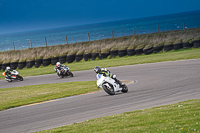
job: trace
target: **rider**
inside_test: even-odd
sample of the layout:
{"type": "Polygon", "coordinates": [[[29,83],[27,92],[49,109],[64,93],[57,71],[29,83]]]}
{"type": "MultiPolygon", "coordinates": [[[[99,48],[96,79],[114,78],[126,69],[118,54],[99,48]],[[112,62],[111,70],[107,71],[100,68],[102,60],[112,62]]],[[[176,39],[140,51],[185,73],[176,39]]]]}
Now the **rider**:
{"type": "Polygon", "coordinates": [[[6,77],[7,79],[11,79],[11,73],[13,70],[8,66],[7,65],[5,72],[6,77]]]}
{"type": "Polygon", "coordinates": [[[63,67],[68,67],[65,65],[63,65],[59,62],[57,62],[56,65],[56,67],[54,67],[55,72],[57,72],[57,70],[60,70],[62,66],[63,67]]]}
{"type": "Polygon", "coordinates": [[[103,74],[103,76],[112,78],[113,79],[118,83],[119,83],[120,86],[123,86],[125,84],[123,83],[116,78],[116,75],[113,75],[110,71],[105,68],[100,68],[100,66],[96,66],[94,69],[94,71],[98,74],[103,74]]]}

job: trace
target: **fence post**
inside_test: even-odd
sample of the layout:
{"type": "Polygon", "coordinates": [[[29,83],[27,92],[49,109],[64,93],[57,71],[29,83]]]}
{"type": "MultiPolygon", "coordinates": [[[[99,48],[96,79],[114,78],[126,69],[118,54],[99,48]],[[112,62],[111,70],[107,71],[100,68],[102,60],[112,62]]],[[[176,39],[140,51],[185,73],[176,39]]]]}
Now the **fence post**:
{"type": "Polygon", "coordinates": [[[159,24],[157,24],[157,27],[159,33],[159,24]]]}
{"type": "Polygon", "coordinates": [[[133,32],[135,36],[135,28],[133,26],[133,32]]]}
{"type": "Polygon", "coordinates": [[[47,48],[47,41],[45,36],[45,42],[47,48]]]}
{"type": "Polygon", "coordinates": [[[112,34],[112,38],[114,38],[113,30],[111,30],[112,34]]]}
{"type": "Polygon", "coordinates": [[[30,48],[32,48],[32,44],[30,39],[30,48]]]}
{"type": "Polygon", "coordinates": [[[88,39],[90,42],[90,37],[88,32],[88,39]]]}
{"type": "Polygon", "coordinates": [[[15,51],[15,46],[13,41],[13,47],[15,51]]]}
{"type": "Polygon", "coordinates": [[[185,32],[185,24],[183,19],[183,28],[185,32]]]}
{"type": "Polygon", "coordinates": [[[66,42],[68,45],[67,34],[66,36],[66,42]]]}

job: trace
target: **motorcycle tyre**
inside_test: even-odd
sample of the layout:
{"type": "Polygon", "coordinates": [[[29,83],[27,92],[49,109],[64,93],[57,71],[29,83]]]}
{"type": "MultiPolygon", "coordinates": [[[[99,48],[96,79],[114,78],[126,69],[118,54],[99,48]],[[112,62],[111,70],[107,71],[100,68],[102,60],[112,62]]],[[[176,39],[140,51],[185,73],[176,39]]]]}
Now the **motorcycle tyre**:
{"type": "Polygon", "coordinates": [[[73,73],[72,72],[68,72],[70,77],[73,77],[73,73]]]}
{"type": "Polygon", "coordinates": [[[107,90],[107,86],[103,85],[102,87],[104,91],[110,95],[115,95],[114,88],[112,86],[112,90],[111,92],[108,88],[107,90]]]}
{"type": "Polygon", "coordinates": [[[60,78],[64,78],[64,75],[60,75],[60,78]]]}
{"type": "Polygon", "coordinates": [[[128,88],[125,84],[124,86],[123,84],[121,92],[126,93],[128,92],[128,88]]]}
{"type": "Polygon", "coordinates": [[[23,77],[22,77],[18,75],[18,80],[23,81],[23,77]]]}
{"type": "Polygon", "coordinates": [[[57,72],[58,77],[63,78],[64,78],[64,75],[62,74],[58,74],[57,72]]]}

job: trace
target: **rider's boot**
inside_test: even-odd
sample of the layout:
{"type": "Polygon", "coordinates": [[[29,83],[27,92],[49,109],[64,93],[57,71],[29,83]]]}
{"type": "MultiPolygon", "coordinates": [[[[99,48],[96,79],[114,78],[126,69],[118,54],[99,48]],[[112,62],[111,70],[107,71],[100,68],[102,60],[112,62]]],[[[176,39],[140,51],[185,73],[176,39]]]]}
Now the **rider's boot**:
{"type": "Polygon", "coordinates": [[[125,84],[119,80],[115,78],[115,80],[118,84],[119,82],[120,87],[121,87],[125,84]]]}
{"type": "Polygon", "coordinates": [[[6,79],[8,81],[12,80],[11,79],[11,76],[6,76],[5,80],[6,79]]]}

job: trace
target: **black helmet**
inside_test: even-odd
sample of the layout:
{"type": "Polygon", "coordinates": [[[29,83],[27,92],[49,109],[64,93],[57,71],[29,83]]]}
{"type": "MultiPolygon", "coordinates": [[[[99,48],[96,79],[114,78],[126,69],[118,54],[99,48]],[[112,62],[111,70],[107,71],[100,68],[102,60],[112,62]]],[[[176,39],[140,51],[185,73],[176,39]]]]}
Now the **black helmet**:
{"type": "Polygon", "coordinates": [[[94,69],[95,72],[98,73],[102,70],[101,69],[100,66],[96,66],[94,69]]]}

